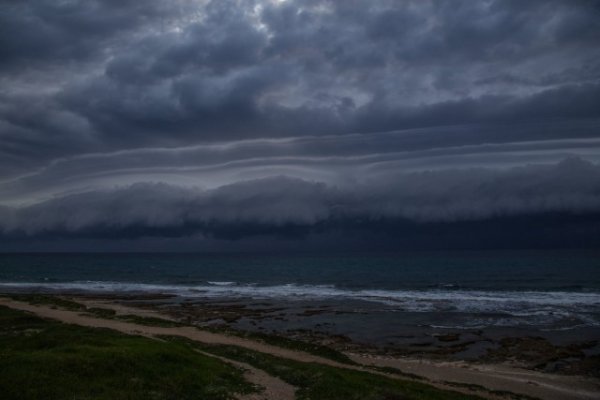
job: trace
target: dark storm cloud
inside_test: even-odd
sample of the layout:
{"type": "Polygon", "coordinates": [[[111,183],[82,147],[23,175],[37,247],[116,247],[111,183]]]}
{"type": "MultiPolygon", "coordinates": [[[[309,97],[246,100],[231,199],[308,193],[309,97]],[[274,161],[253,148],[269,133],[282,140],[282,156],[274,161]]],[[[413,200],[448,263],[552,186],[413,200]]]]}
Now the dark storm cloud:
{"type": "Polygon", "coordinates": [[[2,67],[10,69],[2,83],[6,90],[0,108],[5,154],[15,146],[25,160],[38,159],[35,147],[45,147],[45,158],[96,150],[187,144],[218,139],[379,131],[424,126],[554,118],[597,118],[600,15],[596,2],[582,1],[480,2],[462,1],[374,2],[292,1],[227,1],[205,2],[77,2],[12,2],[2,4],[2,67]],[[28,111],[27,103],[39,104],[40,113],[28,111]],[[64,145],[54,150],[51,141],[60,141],[64,145]],[[23,135],[29,138],[25,145],[18,141],[23,135]]]}
{"type": "Polygon", "coordinates": [[[448,222],[489,219],[499,217],[557,212],[580,214],[600,211],[600,166],[577,159],[567,159],[556,165],[516,167],[502,171],[481,168],[457,169],[411,173],[387,173],[379,175],[376,180],[347,187],[341,187],[284,177],[276,177],[246,181],[205,190],[162,184],[138,184],[110,190],[88,192],[56,198],[26,207],[3,209],[2,228],[5,236],[18,235],[35,236],[49,234],[116,235],[140,235],[165,234],[183,236],[196,232],[212,235],[226,233],[241,237],[258,233],[277,233],[295,226],[310,230],[323,224],[397,219],[418,222],[448,222]]]}
{"type": "Polygon", "coordinates": [[[80,234],[111,233],[140,237],[150,232],[178,237],[193,234],[241,237],[297,226],[311,231],[334,220],[337,227],[363,218],[383,226],[389,220],[435,223],[452,223],[546,213],[596,213],[600,107],[600,11],[597,1],[576,0],[530,1],[343,1],[309,0],[57,1],[36,0],[0,3],[0,207],[4,235],[80,234]],[[584,161],[551,166],[573,155],[584,161]],[[570,183],[552,183],[549,179],[567,179],[570,183]]]}
{"type": "Polygon", "coordinates": [[[166,21],[183,13],[181,5],[178,1],[167,3],[157,1],[107,0],[71,1],[33,0],[24,2],[18,1],[8,1],[1,4],[0,23],[0,69],[22,69],[47,68],[57,63],[84,61],[90,58],[98,58],[106,55],[111,46],[118,45],[111,40],[125,40],[121,36],[129,31],[134,31],[142,28],[151,22],[166,21]]]}
{"type": "Polygon", "coordinates": [[[139,182],[165,182],[186,186],[199,186],[209,189],[249,179],[261,179],[276,175],[284,175],[305,180],[345,186],[364,183],[389,173],[481,167],[502,169],[527,163],[555,163],[569,156],[578,156],[600,163],[600,139],[593,137],[600,125],[596,122],[562,123],[524,125],[504,124],[490,130],[480,126],[458,126],[443,128],[417,129],[374,134],[351,134],[340,136],[308,136],[274,139],[257,139],[172,148],[145,148],[103,153],[90,154],[56,160],[45,167],[0,184],[0,195],[6,204],[16,205],[50,197],[86,191],[93,187],[109,189],[115,185],[127,185],[139,182]],[[485,135],[490,143],[476,144],[477,135],[485,135]],[[536,139],[528,141],[519,140],[523,132],[536,139]],[[574,135],[576,139],[560,139],[566,132],[574,135]],[[438,146],[431,148],[432,142],[438,146]]]}
{"type": "Polygon", "coordinates": [[[388,130],[409,127],[519,119],[598,117],[598,74],[585,75],[582,83],[570,73],[561,80],[561,73],[573,65],[560,65],[575,52],[579,68],[598,68],[597,34],[600,30],[595,9],[582,3],[573,5],[536,3],[526,6],[497,2],[489,6],[483,4],[419,3],[407,8],[385,3],[366,10],[364,4],[332,2],[285,3],[275,6],[265,3],[259,11],[251,1],[232,9],[229,2],[216,2],[206,8],[206,22],[190,24],[180,32],[167,37],[144,38],[137,50],[122,57],[117,56],[108,64],[105,75],[69,93],[67,103],[107,133],[106,140],[116,140],[120,146],[139,130],[150,140],[184,140],[236,137],[270,136],[388,130]],[[491,71],[511,71],[515,78],[535,80],[541,83],[528,91],[505,82],[478,84],[491,71]],[[580,40],[575,41],[563,32],[575,24],[580,27],[580,40]],[[542,62],[557,62],[545,75],[538,72],[542,62]],[[592,51],[584,56],[582,47],[592,51]]]}

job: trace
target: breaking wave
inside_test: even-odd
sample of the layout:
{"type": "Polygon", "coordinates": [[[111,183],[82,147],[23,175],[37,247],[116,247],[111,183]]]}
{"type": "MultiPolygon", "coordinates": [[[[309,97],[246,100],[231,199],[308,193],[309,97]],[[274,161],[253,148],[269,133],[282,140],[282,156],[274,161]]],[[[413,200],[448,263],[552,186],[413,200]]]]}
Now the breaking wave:
{"type": "Polygon", "coordinates": [[[288,284],[268,286],[224,281],[210,281],[195,285],[152,284],[144,283],[94,281],[77,281],[79,282],[0,283],[0,289],[7,291],[35,290],[44,291],[114,293],[153,293],[170,294],[184,298],[225,298],[238,297],[259,299],[312,300],[355,300],[381,304],[386,310],[410,312],[489,314],[496,316],[496,325],[510,325],[516,319],[524,320],[529,319],[532,323],[549,322],[567,319],[576,319],[580,325],[600,325],[600,292],[537,291],[489,291],[442,288],[426,290],[355,290],[338,288],[332,285],[306,285],[288,284]],[[510,316],[510,321],[501,322],[510,316]]]}

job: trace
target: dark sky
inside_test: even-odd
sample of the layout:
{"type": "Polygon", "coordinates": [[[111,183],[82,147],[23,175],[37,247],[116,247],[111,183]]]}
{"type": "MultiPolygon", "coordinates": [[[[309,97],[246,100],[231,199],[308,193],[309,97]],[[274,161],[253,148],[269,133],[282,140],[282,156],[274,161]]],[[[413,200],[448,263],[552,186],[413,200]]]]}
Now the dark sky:
{"type": "Polygon", "coordinates": [[[87,250],[183,250],[187,251],[368,249],[552,247],[600,247],[600,0],[449,0],[445,1],[199,0],[30,0],[0,2],[0,251],[87,250]]]}

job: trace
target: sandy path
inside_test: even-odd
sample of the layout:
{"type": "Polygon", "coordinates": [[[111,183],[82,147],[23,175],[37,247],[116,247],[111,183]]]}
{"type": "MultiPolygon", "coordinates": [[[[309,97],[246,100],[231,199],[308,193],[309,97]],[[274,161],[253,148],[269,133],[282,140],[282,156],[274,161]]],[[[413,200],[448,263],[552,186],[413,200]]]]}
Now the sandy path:
{"type": "Polygon", "coordinates": [[[352,354],[347,354],[355,361],[361,364],[392,367],[424,377],[435,382],[441,382],[448,381],[479,385],[492,390],[507,390],[512,392],[548,400],[585,400],[600,399],[600,381],[577,376],[556,375],[527,370],[518,369],[500,365],[479,365],[462,362],[436,362],[425,360],[390,358],[352,354]]]}
{"type": "Polygon", "coordinates": [[[291,400],[295,399],[295,394],[296,388],[280,379],[268,374],[264,371],[256,368],[248,364],[201,351],[197,351],[206,356],[214,358],[231,365],[244,371],[244,378],[249,382],[255,385],[261,386],[264,390],[259,393],[255,393],[247,395],[238,395],[237,400],[291,400]]]}
{"type": "MultiPolygon", "coordinates": [[[[444,385],[444,381],[457,382],[480,385],[493,390],[503,390],[550,400],[587,400],[600,398],[600,385],[597,380],[586,379],[581,377],[563,376],[540,373],[495,365],[475,366],[462,363],[446,363],[379,357],[367,357],[350,353],[351,358],[363,365],[389,366],[427,378],[433,386],[465,393],[475,393],[467,389],[444,385]]],[[[116,320],[104,319],[71,311],[15,301],[7,298],[0,298],[0,304],[16,309],[30,312],[42,317],[54,319],[69,323],[91,327],[111,329],[125,333],[152,337],[160,335],[175,335],[208,344],[232,345],[296,361],[317,363],[335,367],[369,372],[390,377],[397,376],[376,372],[365,367],[348,365],[307,353],[279,347],[247,339],[205,331],[192,327],[154,327],[116,320]]],[[[497,399],[503,397],[478,391],[476,394],[489,399],[497,399]]],[[[132,307],[128,307],[127,313],[141,315],[132,307]]],[[[159,316],[156,312],[153,316],[159,316]]],[[[274,397],[283,399],[286,397],[274,397]]]]}
{"type": "Polygon", "coordinates": [[[118,315],[134,315],[142,317],[158,318],[176,322],[176,319],[169,315],[152,309],[128,306],[123,304],[110,301],[90,299],[77,297],[72,300],[84,305],[88,308],[104,308],[113,310],[118,315]]]}
{"type": "MultiPolygon", "coordinates": [[[[109,319],[103,319],[76,311],[72,311],[40,305],[34,305],[0,297],[0,304],[15,309],[32,313],[40,317],[58,320],[65,323],[97,328],[106,328],[128,334],[152,337],[167,335],[183,337],[206,344],[231,345],[248,349],[299,362],[313,362],[339,368],[351,369],[380,375],[392,378],[398,378],[397,376],[374,371],[364,367],[345,364],[311,354],[279,347],[247,339],[200,330],[194,327],[160,327],[140,325],[133,323],[109,319]]],[[[489,396],[484,393],[475,392],[467,389],[449,387],[442,384],[430,383],[434,386],[443,389],[471,394],[475,393],[489,399],[499,399],[499,396],[489,396]]]]}
{"type": "Polygon", "coordinates": [[[232,345],[280,357],[303,362],[313,362],[347,369],[348,365],[307,353],[279,347],[243,338],[200,330],[194,327],[163,327],[142,325],[118,320],[106,319],[84,314],[80,312],[29,304],[0,297],[0,304],[16,309],[33,313],[42,317],[59,320],[64,322],[83,326],[112,329],[123,333],[147,336],[173,335],[183,337],[206,344],[225,345],[232,345]]]}
{"type": "MultiPolygon", "coordinates": [[[[393,367],[426,378],[431,381],[440,383],[447,381],[478,385],[494,390],[507,390],[512,392],[550,400],[587,400],[600,398],[600,381],[574,376],[555,375],[520,369],[496,364],[492,365],[478,365],[461,362],[435,362],[419,359],[413,359],[374,357],[366,357],[355,354],[348,354],[352,359],[360,364],[393,367]]],[[[171,319],[172,317],[154,310],[129,307],[109,301],[97,302],[86,299],[77,298],[76,301],[90,306],[111,308],[118,313],[125,313],[171,319]]],[[[315,362],[324,363],[335,366],[341,366],[336,363],[331,364],[330,360],[319,359],[315,362]]],[[[347,364],[340,367],[347,368],[347,364]]]]}
{"type": "MultiPolygon", "coordinates": [[[[98,328],[107,328],[128,334],[132,334],[149,337],[154,337],[160,335],[175,335],[210,344],[234,344],[235,341],[226,341],[220,340],[222,335],[213,334],[209,332],[203,332],[191,327],[175,328],[169,328],[145,326],[126,322],[97,318],[71,311],[19,302],[0,297],[0,304],[15,309],[32,313],[39,316],[77,325],[98,328]]],[[[246,380],[263,388],[262,392],[254,394],[237,396],[241,400],[294,400],[296,388],[276,377],[270,375],[263,371],[245,363],[220,357],[209,353],[197,351],[207,356],[218,359],[243,370],[246,380]]]]}

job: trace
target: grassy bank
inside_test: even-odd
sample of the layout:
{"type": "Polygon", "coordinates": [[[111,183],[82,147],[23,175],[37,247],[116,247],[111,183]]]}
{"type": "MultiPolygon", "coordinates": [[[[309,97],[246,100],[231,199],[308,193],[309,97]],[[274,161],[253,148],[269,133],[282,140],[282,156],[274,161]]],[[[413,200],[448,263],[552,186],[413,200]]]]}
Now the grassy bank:
{"type": "Polygon", "coordinates": [[[0,306],[0,397],[7,400],[48,399],[157,399],[231,399],[235,393],[247,393],[256,390],[244,380],[240,371],[218,360],[193,352],[181,343],[163,342],[139,337],[123,335],[109,330],[87,328],[45,320],[0,306]]]}
{"type": "MultiPolygon", "coordinates": [[[[147,326],[174,327],[191,325],[161,318],[133,315],[129,314],[125,315],[119,315],[112,309],[96,307],[87,307],[83,304],[57,296],[38,294],[14,294],[9,296],[12,299],[25,302],[36,305],[45,305],[73,311],[79,311],[87,313],[100,318],[109,319],[115,319],[147,326]]],[[[341,363],[352,364],[356,364],[342,353],[329,347],[276,335],[256,332],[242,331],[231,329],[205,327],[201,328],[197,328],[217,333],[221,333],[240,337],[270,344],[276,346],[309,353],[333,360],[341,363]]]]}
{"type": "Polygon", "coordinates": [[[366,372],[337,368],[319,364],[293,361],[234,346],[216,345],[205,345],[177,337],[168,337],[167,340],[179,343],[186,343],[190,347],[227,358],[244,362],[280,378],[298,388],[297,395],[298,400],[324,399],[331,400],[456,400],[481,399],[480,397],[467,395],[438,389],[424,383],[395,379],[366,372]]]}
{"type": "Polygon", "coordinates": [[[239,337],[269,344],[275,346],[289,349],[304,352],[345,364],[352,365],[357,365],[348,356],[336,350],[329,347],[308,342],[289,338],[283,336],[258,332],[243,331],[231,329],[208,329],[213,332],[238,336],[239,337]]]}

